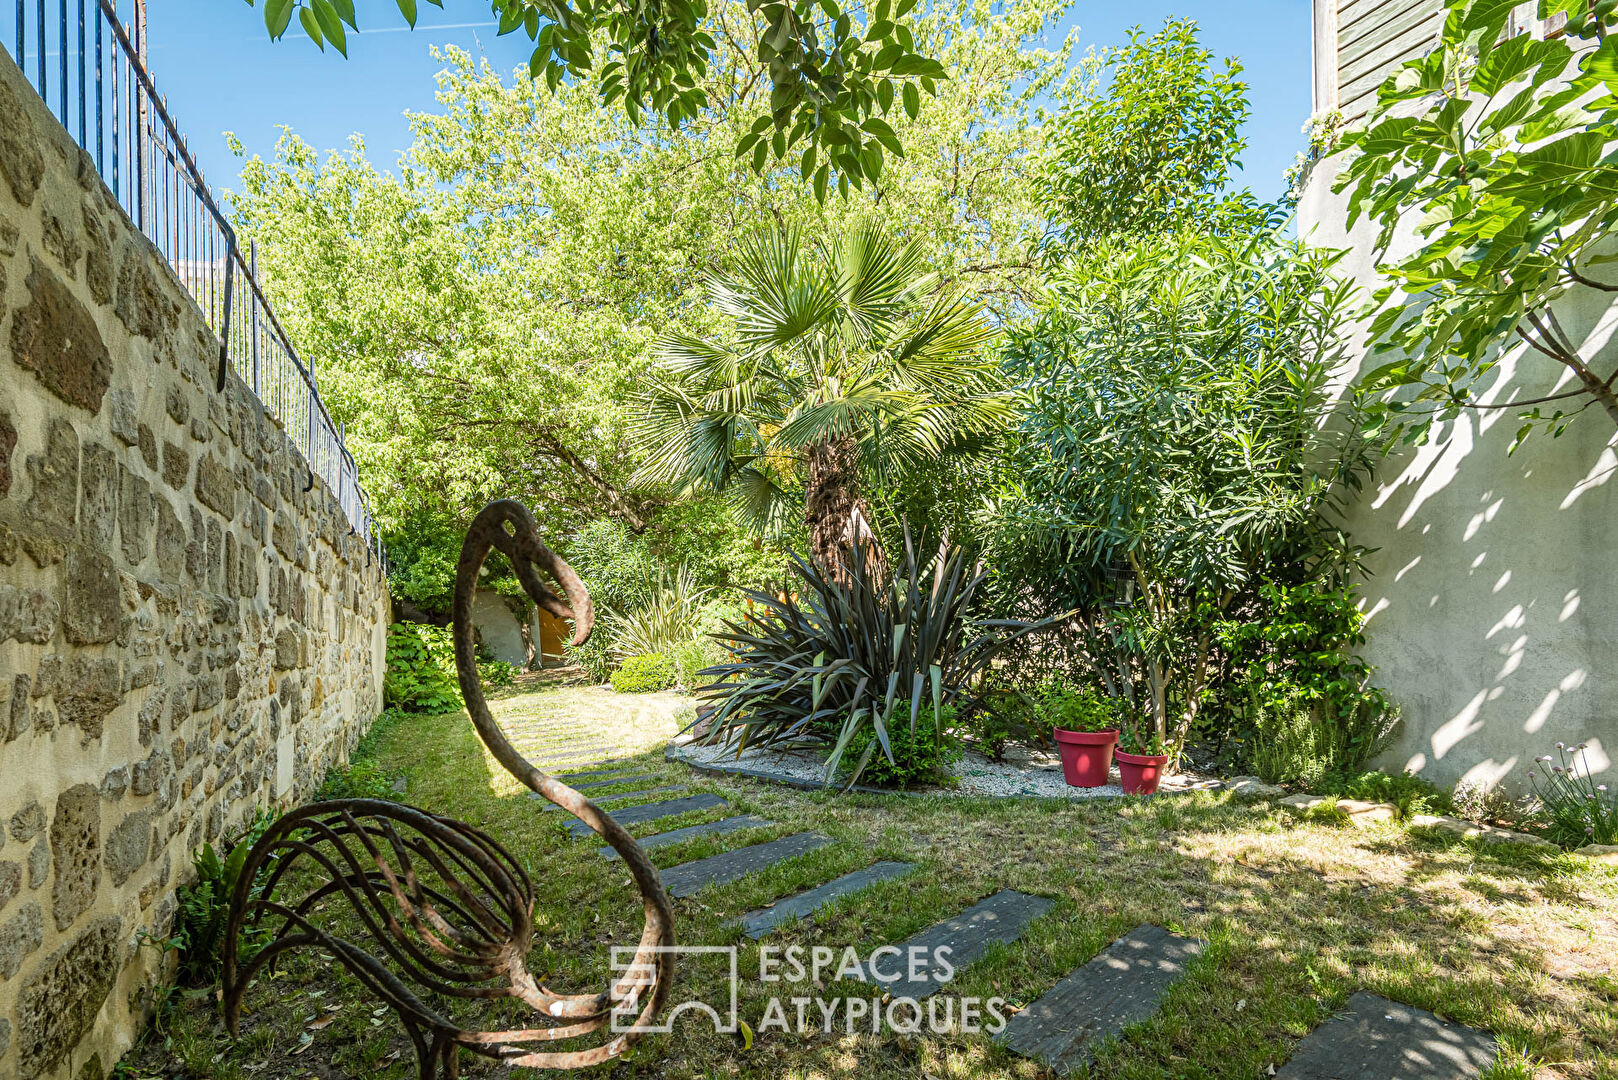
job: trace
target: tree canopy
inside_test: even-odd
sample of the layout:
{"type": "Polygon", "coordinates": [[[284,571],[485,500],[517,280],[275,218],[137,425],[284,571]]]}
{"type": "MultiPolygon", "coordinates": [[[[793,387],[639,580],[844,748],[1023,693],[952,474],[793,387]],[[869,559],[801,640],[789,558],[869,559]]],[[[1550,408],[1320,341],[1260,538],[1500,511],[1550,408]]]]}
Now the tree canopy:
{"type": "Polygon", "coordinates": [[[1577,289],[1618,293],[1609,238],[1618,226],[1618,22],[1611,1],[1590,5],[1581,0],[1540,0],[1541,18],[1567,17],[1564,33],[1547,39],[1505,33],[1516,5],[1502,0],[1451,0],[1439,48],[1404,66],[1381,87],[1373,115],[1343,139],[1347,163],[1335,187],[1350,190],[1350,225],[1362,215],[1378,223],[1377,250],[1385,259],[1402,225],[1415,221],[1416,249],[1379,267],[1387,281],[1376,293],[1378,308],[1371,328],[1378,352],[1390,358],[1363,376],[1363,387],[1375,398],[1368,420],[1411,441],[1424,439],[1434,421],[1451,419],[1468,409],[1516,409],[1522,421],[1518,441],[1538,427],[1560,432],[1572,417],[1594,406],[1618,424],[1618,371],[1599,367],[1599,343],[1575,341],[1558,318],[1555,303],[1577,289]],[[1504,351],[1514,345],[1545,356],[1560,366],[1555,387],[1536,399],[1483,400],[1504,351]]]}
{"type": "MultiPolygon", "coordinates": [[[[755,59],[770,92],[749,102],[750,118],[735,145],[738,155],[749,153],[756,173],[769,161],[796,161],[822,200],[832,184],[844,191],[880,179],[887,156],[902,157],[905,151],[892,126],[893,118],[918,116],[923,95],[936,95],[947,69],[917,37],[910,15],[919,0],[878,0],[873,4],[842,4],[835,0],[747,0],[742,6],[704,0],[668,0],[655,4],[597,0],[489,0],[503,34],[522,31],[534,42],[528,72],[554,92],[564,81],[588,83],[602,105],[620,106],[632,125],[646,116],[663,118],[672,129],[699,123],[712,110],[734,104],[735,98],[706,81],[727,50],[744,51],[755,59]]],[[[260,7],[269,36],[280,40],[296,18],[305,35],[323,50],[328,43],[347,56],[347,30],[359,29],[355,0],[247,0],[260,7]]],[[[417,0],[395,0],[401,16],[413,28],[418,14],[417,0]]]]}

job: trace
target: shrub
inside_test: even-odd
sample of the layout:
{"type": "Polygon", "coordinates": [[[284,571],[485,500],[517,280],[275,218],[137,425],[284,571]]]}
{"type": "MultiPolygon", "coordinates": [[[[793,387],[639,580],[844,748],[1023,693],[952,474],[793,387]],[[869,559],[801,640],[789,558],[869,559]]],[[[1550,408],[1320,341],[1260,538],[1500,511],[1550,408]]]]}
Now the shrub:
{"type": "Polygon", "coordinates": [[[1250,702],[1249,715],[1253,728],[1253,768],[1265,782],[1298,785],[1312,790],[1320,787],[1331,773],[1354,774],[1380,747],[1397,722],[1397,711],[1389,708],[1380,694],[1364,694],[1345,705],[1312,688],[1301,687],[1284,679],[1249,685],[1250,702]]]}
{"type": "Polygon", "coordinates": [[[674,661],[662,654],[645,654],[625,658],[621,664],[610,676],[611,685],[617,693],[640,693],[664,690],[674,685],[676,675],[674,661]]]}
{"type": "Polygon", "coordinates": [[[1618,795],[1609,784],[1597,782],[1589,772],[1586,743],[1570,748],[1557,742],[1557,758],[1546,755],[1536,759],[1536,768],[1529,771],[1528,776],[1541,807],[1540,814],[1547,837],[1568,850],[1590,844],[1610,845],[1618,842],[1618,795]]]}
{"type": "Polygon", "coordinates": [[[619,658],[641,655],[667,654],[697,637],[703,621],[707,599],[712,589],[697,587],[689,570],[683,566],[672,576],[664,574],[660,585],[646,602],[628,614],[610,613],[607,626],[613,640],[612,653],[619,658]]]}
{"type": "Polygon", "coordinates": [[[707,680],[701,673],[704,669],[723,662],[728,656],[710,637],[704,636],[680,643],[669,650],[668,654],[674,665],[676,685],[690,690],[707,680]]]}
{"type": "Polygon", "coordinates": [[[414,623],[393,623],[389,630],[387,645],[387,667],[384,683],[384,704],[410,712],[433,713],[453,711],[463,706],[456,677],[450,628],[414,623]]]}
{"type": "Polygon", "coordinates": [[[350,798],[393,799],[397,797],[392,785],[392,781],[375,761],[365,757],[356,757],[345,766],[334,766],[329,768],[316,795],[318,801],[350,798]]]}
{"type": "Polygon", "coordinates": [[[715,707],[710,741],[763,746],[832,743],[826,773],[834,774],[857,733],[880,722],[889,729],[918,718],[923,700],[939,706],[953,704],[1001,650],[1023,635],[1048,625],[1005,621],[975,622],[975,604],[985,572],[970,574],[960,549],[940,549],[931,560],[917,560],[914,544],[907,544],[902,562],[880,580],[861,546],[845,552],[838,574],[801,559],[795,559],[796,592],[780,595],[747,593],[757,607],[716,637],[734,656],[714,669],[717,680],[701,692],[715,707]],[[912,714],[901,718],[897,710],[906,697],[912,714]]]}
{"type": "Polygon", "coordinates": [[[1465,819],[1482,824],[1498,824],[1515,828],[1533,815],[1532,799],[1512,795],[1499,788],[1490,789],[1476,782],[1464,782],[1457,785],[1451,796],[1454,814],[1465,819]]]}
{"type": "Polygon", "coordinates": [[[596,684],[607,682],[613,669],[612,648],[607,634],[598,629],[583,646],[573,646],[571,642],[565,643],[563,649],[568,662],[578,665],[596,684]]]}
{"type": "Polygon", "coordinates": [[[1320,793],[1371,802],[1394,804],[1401,820],[1420,814],[1449,814],[1454,808],[1450,795],[1431,783],[1409,771],[1394,775],[1378,770],[1351,776],[1336,774],[1326,777],[1319,786],[1320,793]]]}
{"type": "Polygon", "coordinates": [[[1002,761],[1006,746],[1011,742],[1015,731],[1011,717],[1012,710],[996,708],[998,695],[970,712],[958,725],[958,731],[972,740],[977,750],[994,761],[1002,761]]]}
{"type": "Polygon", "coordinates": [[[1034,695],[1036,717],[1044,730],[1063,729],[1082,732],[1098,732],[1121,727],[1123,710],[1119,701],[1088,689],[1075,688],[1059,680],[1052,679],[1042,683],[1034,695]]]}
{"type": "Polygon", "coordinates": [[[840,771],[852,781],[857,777],[867,784],[884,787],[906,787],[919,783],[948,783],[951,779],[948,767],[962,759],[963,747],[951,730],[956,718],[954,709],[946,706],[935,715],[932,705],[924,703],[916,711],[913,726],[909,721],[911,710],[909,701],[899,701],[894,711],[894,722],[886,727],[887,747],[883,747],[874,724],[860,728],[849,743],[840,771]]]}
{"type": "Polygon", "coordinates": [[[510,663],[494,659],[479,661],[477,666],[481,682],[487,688],[509,688],[515,684],[518,668],[510,663]]]}

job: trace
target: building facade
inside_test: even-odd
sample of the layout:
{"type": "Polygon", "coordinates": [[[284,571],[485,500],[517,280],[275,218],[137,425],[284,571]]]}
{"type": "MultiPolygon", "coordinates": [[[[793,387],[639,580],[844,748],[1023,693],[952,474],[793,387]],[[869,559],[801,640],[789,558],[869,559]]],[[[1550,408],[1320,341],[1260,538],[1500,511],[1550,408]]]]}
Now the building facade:
{"type": "MultiPolygon", "coordinates": [[[[1618,734],[1618,432],[1599,408],[1587,411],[1558,439],[1536,435],[1509,456],[1518,414],[1509,408],[1472,411],[1435,428],[1429,443],[1391,457],[1346,522],[1358,541],[1372,549],[1362,589],[1369,618],[1367,657],[1403,711],[1403,726],[1379,764],[1394,771],[1409,768],[1440,782],[1522,788],[1529,761],[1560,743],[1587,743],[1592,770],[1613,773],[1618,734]]],[[[1445,17],[1440,0],[1314,0],[1314,99],[1317,116],[1337,109],[1349,125],[1364,120],[1382,80],[1435,46],[1445,17]]],[[[1329,157],[1314,166],[1300,195],[1298,233],[1313,244],[1347,251],[1342,268],[1369,291],[1377,283],[1372,227],[1364,221],[1347,230],[1347,197],[1331,191],[1342,161],[1329,157]]],[[[1618,365],[1618,308],[1609,295],[1586,290],[1568,296],[1556,313],[1604,371],[1618,365]]],[[[1561,390],[1566,369],[1537,353],[1520,349],[1506,352],[1481,398],[1504,404],[1561,390]]],[[[1356,377],[1369,352],[1362,325],[1349,336],[1347,378],[1356,377]]],[[[1556,34],[1560,27],[1540,24],[1530,4],[1520,9],[1508,32],[1556,34]]],[[[1407,233],[1388,255],[1396,259],[1412,242],[1407,233]]]]}

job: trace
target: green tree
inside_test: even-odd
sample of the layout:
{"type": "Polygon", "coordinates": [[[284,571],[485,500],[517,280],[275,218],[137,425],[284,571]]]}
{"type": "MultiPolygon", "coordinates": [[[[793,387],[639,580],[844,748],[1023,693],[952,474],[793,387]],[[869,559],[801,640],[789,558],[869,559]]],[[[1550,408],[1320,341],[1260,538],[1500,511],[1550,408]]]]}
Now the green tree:
{"type": "Polygon", "coordinates": [[[1227,192],[1230,171],[1247,143],[1239,132],[1250,111],[1239,63],[1228,59],[1216,71],[1213,55],[1199,44],[1194,20],[1169,20],[1161,30],[1147,39],[1137,26],[1126,45],[1105,53],[1106,78],[1060,111],[1044,188],[1046,207],[1055,227],[1051,240],[1056,250],[1064,253],[1110,235],[1159,232],[1235,214],[1244,220],[1253,216],[1252,198],[1245,192],[1227,192]]]}
{"type": "Polygon", "coordinates": [[[980,306],[937,284],[916,244],[902,245],[874,225],[840,240],[823,256],[805,250],[797,233],[770,232],[745,247],[734,273],[710,280],[710,300],[734,325],[722,339],[676,332],[665,337],[658,348],[660,376],[644,398],[647,413],[637,422],[645,449],[644,479],[730,494],[747,517],[769,528],[801,498],[790,492],[801,484],[802,513],[813,558],[835,572],[842,546],[869,538],[869,510],[860,493],[863,462],[880,458],[897,462],[929,460],[1006,422],[1011,410],[984,348],[993,335],[980,306]]]}
{"type": "MultiPolygon", "coordinates": [[[[722,314],[691,299],[708,275],[734,263],[737,235],[773,219],[819,246],[877,220],[921,249],[942,283],[985,305],[996,322],[1016,318],[1040,297],[1039,268],[1030,254],[1042,228],[1036,179],[1047,136],[1046,113],[1081,90],[1094,70],[1085,62],[1070,70],[1071,40],[1051,50],[1042,44],[1066,8],[1060,0],[927,4],[913,13],[918,41],[953,73],[914,120],[894,121],[911,152],[855,197],[819,205],[793,169],[756,173],[718,144],[745,134],[752,99],[769,96],[758,58],[726,45],[704,79],[711,93],[739,102],[676,131],[602,107],[595,84],[564,85],[556,93],[451,50],[439,80],[439,111],[411,116],[414,142],[390,174],[372,166],[360,144],[323,158],[289,133],[274,160],[249,159],[234,203],[241,235],[257,240],[260,273],[288,330],[317,371],[323,396],[341,422],[388,535],[427,555],[459,546],[458,529],[488,498],[510,495],[535,506],[550,535],[565,539],[605,515],[650,534],[731,535],[712,503],[690,510],[669,492],[629,483],[641,460],[626,434],[627,408],[660,333],[673,326],[699,337],[722,332],[722,314]],[[445,544],[428,543],[421,522],[443,523],[445,544]]],[[[739,540],[727,539],[703,550],[735,550],[739,540]]],[[[767,544],[755,562],[776,566],[767,544]]],[[[444,591],[422,579],[423,597],[444,591]]]]}
{"type": "MultiPolygon", "coordinates": [[[[755,171],[762,171],[767,159],[798,161],[822,200],[831,182],[843,189],[880,178],[886,154],[903,157],[904,150],[885,116],[918,116],[922,93],[933,95],[947,75],[941,62],[919,51],[909,14],[918,0],[876,0],[876,4],[840,4],[835,0],[748,0],[742,10],[698,0],[642,4],[596,0],[490,0],[502,35],[522,30],[534,43],[528,71],[554,92],[564,80],[593,82],[602,105],[620,106],[633,124],[646,114],[666,120],[671,129],[700,122],[713,107],[727,103],[702,80],[721,52],[721,40],[741,41],[762,66],[769,85],[768,103],[757,108],[735,150],[751,155],[755,171]]],[[[282,38],[296,16],[306,36],[323,49],[327,42],[347,55],[347,31],[358,28],[354,0],[261,0],[265,27],[273,39],[282,38]]],[[[401,14],[413,28],[417,17],[417,0],[395,0],[401,14]]]]}
{"type": "Polygon", "coordinates": [[[1618,294],[1610,239],[1618,223],[1618,52],[1613,1],[1541,0],[1540,17],[1567,16],[1566,33],[1546,40],[1504,33],[1516,5],[1505,0],[1451,0],[1438,49],[1405,65],[1383,85],[1367,124],[1343,137],[1348,162],[1335,187],[1350,190],[1350,225],[1363,214],[1380,224],[1376,251],[1385,257],[1401,227],[1415,221],[1415,251],[1378,267],[1388,281],[1374,296],[1379,307],[1371,326],[1377,354],[1390,358],[1363,376],[1362,386],[1374,398],[1367,422],[1413,441],[1423,440],[1436,420],[1451,420],[1465,410],[1519,409],[1518,442],[1539,427],[1559,433],[1574,416],[1597,406],[1618,424],[1618,366],[1603,372],[1596,342],[1576,342],[1558,320],[1555,304],[1578,289],[1618,294]],[[1481,399],[1504,352],[1514,344],[1549,358],[1564,369],[1553,391],[1537,398],[1486,402],[1481,399]]]}
{"type": "Polygon", "coordinates": [[[1340,567],[1354,550],[1331,522],[1338,497],[1359,486],[1371,461],[1357,432],[1329,423],[1331,379],[1342,361],[1334,343],[1351,291],[1331,278],[1332,256],[1304,248],[1276,230],[1234,240],[1185,230],[1139,242],[1119,239],[1053,276],[1053,305],[1034,328],[1015,336],[1008,360],[1025,396],[1025,411],[998,512],[1004,556],[992,559],[1014,583],[1017,565],[1032,562],[1037,572],[1020,584],[1053,604],[1078,608],[1095,672],[1178,753],[1199,713],[1212,671],[1213,624],[1263,578],[1340,567]]]}

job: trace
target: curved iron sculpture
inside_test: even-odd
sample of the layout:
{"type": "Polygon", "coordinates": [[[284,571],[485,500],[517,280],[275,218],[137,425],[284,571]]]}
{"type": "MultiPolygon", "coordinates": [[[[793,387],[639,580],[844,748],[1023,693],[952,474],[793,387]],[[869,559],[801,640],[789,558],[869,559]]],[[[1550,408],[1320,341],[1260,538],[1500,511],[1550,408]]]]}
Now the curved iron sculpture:
{"type": "Polygon", "coordinates": [[[575,621],[574,645],[585,643],[594,627],[589,593],[573,570],[541,541],[533,515],[516,501],[502,500],[483,508],[468,530],[457,569],[453,614],[456,666],[465,703],[481,739],[502,766],[531,789],[586,823],[619,853],[644,898],[645,925],[634,960],[621,978],[595,994],[557,994],[535,980],[524,963],[532,945],[534,893],[530,878],[508,850],[474,826],[385,800],[343,799],[309,804],[282,816],[248,852],[232,897],[224,947],[223,997],[227,1027],[238,1033],[243,993],[260,970],[287,951],[310,946],[325,949],[398,1014],[417,1052],[421,1080],[457,1077],[459,1048],[517,1067],[580,1069],[621,1055],[664,1006],[672,980],[673,911],[656,869],[629,833],[580,793],[532,765],[510,744],[488,710],[476,669],[470,610],[479,572],[491,549],[505,553],[529,596],[552,614],[575,621]],[[411,985],[445,997],[467,999],[517,998],[543,1016],[546,1025],[522,1030],[476,1031],[463,1028],[419,997],[411,985]],[[381,959],[329,931],[315,916],[327,897],[341,897],[386,956],[381,959]],[[548,1052],[524,1044],[555,1042],[601,1031],[615,1015],[636,1017],[631,1026],[600,1046],[548,1052]],[[276,897],[293,867],[312,867],[325,882],[294,901],[276,897]],[[275,928],[266,945],[244,961],[239,955],[241,932],[267,921],[275,928]],[[559,583],[567,600],[545,586],[540,569],[559,583]]]}

